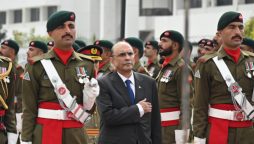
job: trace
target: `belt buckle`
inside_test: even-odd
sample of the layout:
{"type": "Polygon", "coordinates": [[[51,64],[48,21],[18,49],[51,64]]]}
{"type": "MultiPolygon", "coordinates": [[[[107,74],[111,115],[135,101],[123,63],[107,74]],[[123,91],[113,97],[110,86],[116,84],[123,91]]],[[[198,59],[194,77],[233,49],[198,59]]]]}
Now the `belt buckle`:
{"type": "Polygon", "coordinates": [[[234,119],[238,121],[243,121],[245,117],[245,115],[243,111],[238,111],[234,112],[234,119]]]}

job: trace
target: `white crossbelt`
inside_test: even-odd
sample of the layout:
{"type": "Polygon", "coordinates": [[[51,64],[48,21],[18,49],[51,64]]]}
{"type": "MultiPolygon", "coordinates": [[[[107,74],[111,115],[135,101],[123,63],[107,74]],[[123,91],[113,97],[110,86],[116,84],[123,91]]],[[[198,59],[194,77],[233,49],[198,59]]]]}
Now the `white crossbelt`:
{"type": "MultiPolygon", "coordinates": [[[[213,108],[210,107],[209,110],[209,116],[217,118],[229,120],[234,121],[239,121],[236,116],[238,116],[236,115],[240,112],[236,111],[224,110],[213,108]]],[[[243,120],[247,120],[247,118],[245,114],[243,112],[244,116],[243,114],[244,117],[243,120]]]]}
{"type": "Polygon", "coordinates": [[[51,119],[62,120],[68,120],[69,118],[68,119],[67,114],[65,110],[57,110],[47,109],[39,108],[38,111],[38,117],[43,118],[51,119]]]}
{"type": "MultiPolygon", "coordinates": [[[[246,99],[244,94],[242,92],[240,87],[240,92],[236,93],[237,94],[233,97],[247,116],[249,120],[253,119],[254,115],[254,109],[253,107],[247,99],[246,99]]],[[[228,68],[223,59],[218,60],[218,56],[217,56],[213,58],[213,60],[218,68],[220,72],[228,87],[229,87],[236,83],[236,80],[235,82],[234,78],[228,68]]]]}
{"type": "Polygon", "coordinates": [[[84,110],[82,106],[78,105],[74,97],[71,96],[69,91],[66,86],[62,81],[55,68],[51,60],[42,59],[41,62],[51,82],[55,89],[55,92],[59,101],[60,105],[61,103],[61,101],[65,104],[67,108],[74,116],[74,118],[82,123],[84,123],[90,115],[84,110]]]}
{"type": "Polygon", "coordinates": [[[164,112],[160,113],[161,115],[161,121],[165,121],[178,120],[180,119],[180,111],[174,111],[172,112],[164,112]]]}

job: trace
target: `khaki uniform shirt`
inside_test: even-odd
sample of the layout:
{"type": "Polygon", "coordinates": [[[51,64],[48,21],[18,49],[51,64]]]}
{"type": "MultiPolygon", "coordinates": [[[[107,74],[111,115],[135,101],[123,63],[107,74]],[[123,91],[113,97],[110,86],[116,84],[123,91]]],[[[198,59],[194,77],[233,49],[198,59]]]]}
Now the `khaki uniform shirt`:
{"type": "Polygon", "coordinates": [[[150,76],[154,78],[156,78],[159,72],[161,67],[160,68],[159,61],[157,59],[155,60],[150,64],[145,67],[149,73],[150,76]]]}
{"type": "MultiPolygon", "coordinates": [[[[6,82],[2,76],[0,79],[0,94],[4,101],[4,102],[8,107],[7,111],[4,107],[3,103],[0,100],[0,110],[6,110],[4,116],[0,116],[0,123],[7,129],[3,130],[0,130],[0,144],[5,144],[7,139],[6,134],[6,132],[16,133],[15,113],[14,106],[14,71],[13,66],[12,64],[11,70],[8,76],[9,82],[6,82]]],[[[12,61],[8,58],[0,56],[0,75],[3,75],[8,69],[11,62],[12,61]]]]}
{"type": "MultiPolygon", "coordinates": [[[[184,60],[179,56],[174,58],[168,63],[168,64],[161,69],[156,79],[157,81],[158,87],[158,91],[159,103],[160,109],[164,109],[176,107],[180,108],[180,112],[181,111],[181,107],[182,89],[182,73],[183,67],[185,64],[184,60]]],[[[180,121],[180,125],[172,126],[162,127],[162,143],[165,144],[171,143],[175,143],[175,130],[177,129],[181,129],[181,119],[180,121]]],[[[191,82],[189,83],[190,89],[190,96],[192,96],[192,86],[191,82]]],[[[191,70],[189,76],[192,77],[191,70]]]]}
{"type": "Polygon", "coordinates": [[[24,72],[24,69],[19,65],[15,64],[15,112],[17,113],[21,113],[22,111],[22,99],[21,95],[22,91],[22,80],[24,72]]]}
{"type": "Polygon", "coordinates": [[[133,70],[136,72],[144,74],[149,75],[148,71],[142,66],[140,62],[136,63],[135,63],[133,67],[133,70]]]}
{"type": "MultiPolygon", "coordinates": [[[[241,51],[241,54],[237,63],[235,63],[231,57],[225,52],[222,47],[218,52],[206,55],[200,58],[197,64],[194,74],[195,79],[194,82],[195,93],[194,100],[194,120],[193,122],[194,136],[201,138],[205,138],[207,134],[208,124],[208,113],[209,105],[216,104],[233,104],[231,95],[225,82],[220,72],[217,67],[212,58],[216,56],[220,59],[222,58],[225,62],[229,69],[236,82],[242,87],[243,92],[249,102],[254,103],[251,100],[254,84],[254,79],[253,70],[251,70],[252,77],[249,79],[246,68],[246,62],[249,62],[253,64],[254,60],[254,54],[246,51],[241,51]]],[[[253,130],[252,137],[254,136],[253,130]]],[[[234,143],[239,143],[238,141],[234,143]]]]}
{"type": "Polygon", "coordinates": [[[111,66],[110,62],[108,62],[108,63],[104,65],[101,69],[99,69],[98,73],[97,78],[101,78],[100,77],[111,72],[110,68],[111,66]]]}
{"type": "MultiPolygon", "coordinates": [[[[77,68],[85,69],[86,73],[90,78],[94,76],[94,66],[92,61],[85,59],[83,55],[75,52],[74,51],[72,55],[69,59],[66,65],[63,64],[53,50],[47,53],[33,58],[33,64],[28,64],[26,70],[23,80],[23,91],[22,95],[23,101],[23,114],[22,141],[31,141],[34,143],[41,143],[42,125],[36,124],[36,120],[38,112],[38,104],[41,102],[52,102],[59,103],[56,95],[54,91],[54,88],[49,79],[40,61],[42,59],[50,59],[57,71],[60,77],[70,92],[71,96],[77,96],[76,100],[78,104],[83,104],[83,92],[84,84],[80,83],[77,68]]],[[[63,138],[63,143],[86,143],[85,137],[83,129],[75,128],[67,128],[63,130],[63,135],[67,136],[63,138]]]]}

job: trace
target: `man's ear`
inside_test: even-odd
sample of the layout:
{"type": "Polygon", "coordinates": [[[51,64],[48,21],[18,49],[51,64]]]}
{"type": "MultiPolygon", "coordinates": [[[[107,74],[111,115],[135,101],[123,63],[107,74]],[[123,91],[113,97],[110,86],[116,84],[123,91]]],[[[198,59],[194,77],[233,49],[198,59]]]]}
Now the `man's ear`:
{"type": "Polygon", "coordinates": [[[52,33],[51,31],[47,33],[49,34],[48,35],[51,37],[52,33]]]}

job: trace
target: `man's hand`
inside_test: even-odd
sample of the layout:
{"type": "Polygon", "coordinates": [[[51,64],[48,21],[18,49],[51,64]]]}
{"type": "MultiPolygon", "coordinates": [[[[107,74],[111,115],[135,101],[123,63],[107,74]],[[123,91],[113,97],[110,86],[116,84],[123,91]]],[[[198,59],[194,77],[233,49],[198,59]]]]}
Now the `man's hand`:
{"type": "Polygon", "coordinates": [[[99,90],[100,90],[98,83],[98,81],[97,80],[93,78],[89,81],[88,77],[87,79],[86,77],[84,81],[83,97],[83,106],[86,110],[90,110],[93,106],[96,98],[99,94],[99,90]]]}
{"type": "Polygon", "coordinates": [[[146,97],[144,100],[140,101],[139,101],[138,105],[139,103],[142,107],[144,111],[144,113],[147,113],[152,111],[152,107],[151,103],[146,101],[146,97]]]}

